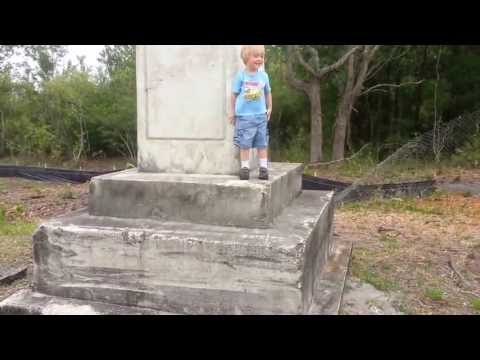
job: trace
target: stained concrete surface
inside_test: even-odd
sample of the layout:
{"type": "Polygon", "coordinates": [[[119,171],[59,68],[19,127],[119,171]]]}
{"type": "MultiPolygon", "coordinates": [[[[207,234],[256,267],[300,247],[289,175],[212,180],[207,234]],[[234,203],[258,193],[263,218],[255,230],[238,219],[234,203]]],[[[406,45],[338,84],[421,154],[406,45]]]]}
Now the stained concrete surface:
{"type": "Polygon", "coordinates": [[[11,296],[0,303],[0,314],[5,315],[174,315],[174,314],[148,309],[122,306],[111,304],[56,297],[34,292],[28,289],[24,289],[11,296]]]}
{"type": "Polygon", "coordinates": [[[348,277],[345,286],[340,314],[345,315],[403,315],[403,313],[397,310],[392,304],[395,300],[395,296],[387,294],[377,289],[369,284],[352,277],[348,277]]]}
{"type": "Polygon", "coordinates": [[[227,226],[254,227],[265,227],[272,226],[275,217],[301,193],[303,164],[272,163],[270,167],[270,176],[268,181],[258,180],[258,171],[252,173],[252,178],[248,181],[239,180],[238,176],[189,174],[163,174],[143,173],[133,169],[111,174],[106,174],[93,178],[90,187],[89,210],[90,215],[126,218],[149,218],[227,226]]]}
{"type": "Polygon", "coordinates": [[[332,192],[304,191],[275,221],[274,227],[267,229],[253,229],[136,219],[103,218],[82,213],[53,220],[40,226],[34,237],[34,291],[57,296],[151,308],[174,313],[203,314],[296,314],[307,313],[313,297],[315,280],[320,274],[332,249],[330,232],[333,214],[332,192]]]}

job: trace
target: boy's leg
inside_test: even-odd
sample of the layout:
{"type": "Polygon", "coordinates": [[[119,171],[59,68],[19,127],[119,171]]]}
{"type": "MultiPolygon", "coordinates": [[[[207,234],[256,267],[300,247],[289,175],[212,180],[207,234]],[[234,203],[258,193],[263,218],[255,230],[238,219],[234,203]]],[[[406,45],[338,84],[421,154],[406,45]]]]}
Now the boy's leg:
{"type": "Polygon", "coordinates": [[[240,149],[241,168],[239,174],[240,181],[241,180],[249,180],[250,176],[249,162],[250,154],[250,149],[240,149]]]}
{"type": "Polygon", "coordinates": [[[259,179],[262,180],[267,180],[269,179],[268,172],[268,156],[267,158],[268,153],[267,148],[257,148],[258,155],[259,159],[259,179]]]}
{"type": "Polygon", "coordinates": [[[254,119],[250,117],[238,117],[237,123],[236,140],[238,145],[240,149],[240,158],[241,162],[240,177],[241,180],[248,180],[249,178],[250,168],[249,164],[250,156],[250,151],[256,131],[254,119]]]}
{"type": "Polygon", "coordinates": [[[241,164],[241,168],[245,168],[243,167],[249,168],[250,153],[250,149],[240,149],[240,156],[241,164]]]}
{"type": "Polygon", "coordinates": [[[260,167],[268,168],[268,148],[259,148],[257,149],[260,165],[260,167]]]}
{"type": "Polygon", "coordinates": [[[258,116],[258,124],[256,133],[253,141],[253,145],[257,150],[258,155],[259,159],[259,179],[264,180],[268,180],[268,145],[269,139],[267,117],[265,116],[258,116]]]}

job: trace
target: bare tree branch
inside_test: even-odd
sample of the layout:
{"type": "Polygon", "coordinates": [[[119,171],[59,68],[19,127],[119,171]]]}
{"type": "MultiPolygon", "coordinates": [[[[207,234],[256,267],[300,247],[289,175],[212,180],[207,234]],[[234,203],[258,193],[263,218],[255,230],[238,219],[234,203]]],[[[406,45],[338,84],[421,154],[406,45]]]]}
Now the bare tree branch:
{"type": "Polygon", "coordinates": [[[360,95],[367,76],[369,67],[372,60],[378,50],[381,45],[377,45],[373,46],[369,45],[364,47],[364,51],[363,53],[362,60],[359,65],[360,69],[358,71],[356,76],[355,83],[352,95],[356,97],[360,95]]]}
{"type": "Polygon", "coordinates": [[[295,50],[289,47],[288,50],[290,54],[287,57],[287,64],[286,71],[283,73],[286,75],[286,79],[290,84],[292,86],[298,90],[306,92],[308,91],[308,83],[295,77],[295,72],[293,66],[293,59],[294,61],[292,54],[295,50]]]}
{"type": "Polygon", "coordinates": [[[311,55],[315,71],[319,71],[320,67],[320,62],[318,53],[316,49],[309,45],[307,45],[307,48],[306,48],[311,55]]]}
{"type": "MultiPolygon", "coordinates": [[[[318,77],[318,72],[314,69],[308,63],[304,58],[301,53],[300,48],[297,46],[295,46],[295,54],[299,62],[312,76],[317,77],[318,77]]],[[[312,50],[311,48],[310,51],[312,50]]]]}
{"type": "Polygon", "coordinates": [[[400,58],[406,55],[411,49],[409,48],[405,51],[396,56],[394,55],[397,48],[394,48],[392,52],[391,53],[390,57],[385,60],[380,62],[376,65],[372,66],[368,72],[365,80],[367,81],[377,74],[385,65],[392,61],[400,58]]]}
{"type": "Polygon", "coordinates": [[[321,69],[317,75],[317,79],[321,79],[330,72],[335,71],[343,65],[348,59],[351,55],[362,48],[362,46],[355,46],[341,57],[341,58],[334,63],[321,69]]]}
{"type": "Polygon", "coordinates": [[[370,143],[367,143],[359,149],[356,153],[351,156],[350,157],[337,160],[335,160],[327,162],[316,162],[307,164],[307,167],[324,166],[330,165],[333,164],[340,162],[347,161],[351,160],[358,156],[366,147],[370,145],[370,143]]]}
{"type": "Polygon", "coordinates": [[[414,82],[407,82],[399,84],[378,84],[367,89],[360,94],[360,95],[364,95],[369,93],[373,91],[383,91],[378,89],[382,87],[392,87],[397,88],[410,85],[418,85],[422,83],[423,83],[424,79],[414,82]]]}

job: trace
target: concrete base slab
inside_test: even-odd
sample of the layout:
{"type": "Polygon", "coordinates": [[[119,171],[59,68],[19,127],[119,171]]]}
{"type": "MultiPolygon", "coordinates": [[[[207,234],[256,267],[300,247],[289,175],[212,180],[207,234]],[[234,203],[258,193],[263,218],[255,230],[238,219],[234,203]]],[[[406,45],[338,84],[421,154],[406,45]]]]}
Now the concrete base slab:
{"type": "Polygon", "coordinates": [[[333,214],[332,192],[304,191],[275,221],[273,227],[266,229],[253,229],[139,219],[105,218],[81,213],[53,220],[39,227],[34,236],[34,290],[49,295],[130,306],[146,307],[172,313],[197,314],[307,314],[313,301],[314,285],[332,249],[331,227],[333,214]]]}
{"type": "Polygon", "coordinates": [[[133,169],[111,174],[107,174],[93,178],[90,187],[89,210],[90,215],[126,218],[149,218],[162,220],[190,222],[226,226],[257,227],[272,227],[273,219],[301,193],[303,164],[271,163],[268,181],[258,180],[258,170],[251,172],[251,181],[240,181],[238,176],[220,175],[145,173],[133,169]]]}
{"type": "MultiPolygon", "coordinates": [[[[0,314],[21,315],[180,315],[151,309],[94,302],[84,300],[61,298],[33,292],[29,290],[21,290],[0,303],[0,314]]],[[[342,301],[352,248],[352,243],[338,243],[335,247],[333,254],[329,259],[324,269],[316,282],[313,302],[308,315],[338,315],[342,301]]]]}
{"type": "Polygon", "coordinates": [[[0,302],[0,315],[177,315],[151,309],[139,308],[128,306],[122,306],[111,304],[73,299],[62,298],[34,292],[30,290],[21,290],[0,302]]]}

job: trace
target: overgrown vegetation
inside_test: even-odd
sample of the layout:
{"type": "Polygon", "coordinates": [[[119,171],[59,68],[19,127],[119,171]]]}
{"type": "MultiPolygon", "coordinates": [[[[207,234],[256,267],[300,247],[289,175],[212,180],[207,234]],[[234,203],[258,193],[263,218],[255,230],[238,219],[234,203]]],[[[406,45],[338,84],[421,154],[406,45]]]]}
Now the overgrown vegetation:
{"type": "MultiPolygon", "coordinates": [[[[63,69],[59,65],[67,50],[61,45],[0,45],[0,157],[25,157],[41,159],[45,161],[72,160],[77,163],[81,158],[100,158],[120,156],[134,160],[136,153],[136,109],[135,48],[131,45],[106,46],[100,57],[101,68],[89,69],[81,57],[76,64],[70,63],[63,69]],[[8,61],[15,53],[25,56],[29,61],[13,66],[8,61]]],[[[478,109],[480,104],[480,46],[380,46],[372,56],[369,69],[374,70],[363,82],[364,90],[355,99],[349,122],[345,141],[346,157],[354,154],[367,143],[369,148],[361,156],[333,167],[347,176],[357,176],[383,159],[408,140],[432,128],[435,120],[439,122],[446,121],[458,115],[478,109]]],[[[293,87],[286,77],[287,63],[293,53],[288,51],[286,46],[267,46],[267,59],[266,68],[270,75],[275,105],[271,123],[271,158],[275,161],[310,162],[311,149],[311,102],[305,93],[293,87]]],[[[322,108],[322,160],[327,161],[332,157],[333,139],[339,115],[339,104],[344,101],[349,62],[322,80],[320,88],[322,108]]],[[[337,60],[349,47],[316,45],[297,48],[307,63],[323,67],[337,60]],[[312,48],[319,57],[313,56],[312,48]]],[[[470,167],[478,167],[480,155],[480,138],[478,134],[451,158],[452,162],[470,167]]],[[[303,81],[311,81],[305,68],[296,66],[296,77],[303,81]]],[[[426,163],[416,162],[410,164],[412,172],[421,172],[426,163]]],[[[353,56],[353,69],[364,60],[356,51],[353,56]]],[[[442,154],[441,160],[450,160],[449,154],[442,154]]]]}
{"type": "Polygon", "coordinates": [[[0,63],[0,146],[0,156],[19,156],[46,159],[70,159],[77,161],[84,157],[94,158],[119,155],[128,158],[134,158],[136,154],[136,110],[135,57],[134,46],[106,46],[100,57],[100,62],[104,65],[95,72],[84,65],[81,58],[76,66],[70,63],[63,69],[59,69],[57,63],[64,55],[65,48],[59,47],[35,45],[37,46],[0,46],[0,52],[15,51],[28,57],[29,52],[35,52],[30,57],[35,66],[25,63],[15,67],[0,63]]]}

